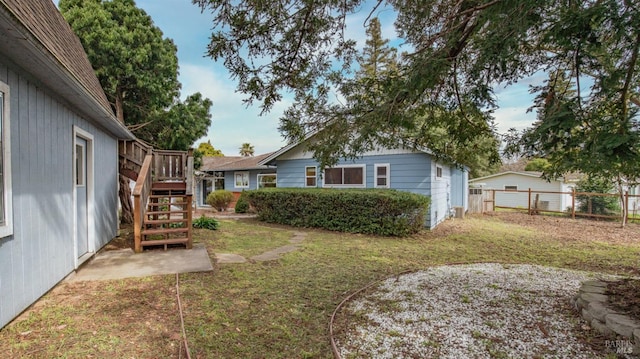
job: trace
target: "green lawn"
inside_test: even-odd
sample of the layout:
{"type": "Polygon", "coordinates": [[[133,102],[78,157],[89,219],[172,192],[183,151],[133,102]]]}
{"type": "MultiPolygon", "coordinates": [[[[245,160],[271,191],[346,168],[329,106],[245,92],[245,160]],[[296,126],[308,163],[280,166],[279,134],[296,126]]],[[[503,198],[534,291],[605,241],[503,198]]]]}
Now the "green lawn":
{"type": "MultiPolygon", "coordinates": [[[[192,358],[331,358],[328,329],[330,315],[341,300],[349,294],[371,282],[403,271],[450,263],[485,262],[530,263],[619,274],[638,274],[640,245],[616,245],[599,242],[557,240],[532,228],[505,223],[494,217],[480,217],[444,223],[439,229],[408,238],[375,237],[268,225],[252,220],[222,221],[220,231],[196,230],[196,242],[205,243],[210,252],[229,252],[249,257],[285,244],[295,231],[305,231],[307,235],[299,250],[288,254],[278,261],[217,265],[213,273],[180,274],[180,291],[188,340],[192,358]]],[[[115,355],[135,358],[177,357],[180,350],[180,333],[175,294],[175,276],[158,277],[86,284],[63,284],[17,322],[0,331],[0,351],[16,356],[37,357],[99,357],[115,355]],[[86,322],[87,317],[102,326],[93,326],[86,322]],[[141,288],[145,290],[132,296],[132,291],[141,288]],[[75,295],[72,305],[66,298],[75,295]],[[60,337],[69,344],[59,345],[60,337]]]]}

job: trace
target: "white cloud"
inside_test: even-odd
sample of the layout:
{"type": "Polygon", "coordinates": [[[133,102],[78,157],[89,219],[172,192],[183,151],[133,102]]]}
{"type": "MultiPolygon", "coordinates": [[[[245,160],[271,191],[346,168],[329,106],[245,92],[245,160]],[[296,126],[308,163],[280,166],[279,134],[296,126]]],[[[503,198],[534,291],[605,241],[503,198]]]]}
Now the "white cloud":
{"type": "Polygon", "coordinates": [[[278,131],[279,119],[288,105],[287,101],[280,102],[267,114],[260,116],[260,107],[256,104],[247,108],[243,101],[244,95],[235,91],[235,82],[222,76],[227,73],[216,68],[216,64],[209,66],[186,64],[181,64],[180,80],[183,85],[183,96],[196,92],[200,92],[214,103],[211,109],[212,123],[207,136],[199,140],[196,144],[210,140],[214,147],[221,150],[225,155],[237,155],[242,143],[247,142],[253,144],[257,154],[273,151],[284,145],[284,140],[278,131]]]}
{"type": "Polygon", "coordinates": [[[514,128],[519,131],[531,126],[531,125],[535,120],[536,114],[533,112],[526,113],[529,106],[517,106],[515,107],[501,107],[493,113],[497,126],[497,131],[500,133],[506,133],[509,129],[514,128]]]}

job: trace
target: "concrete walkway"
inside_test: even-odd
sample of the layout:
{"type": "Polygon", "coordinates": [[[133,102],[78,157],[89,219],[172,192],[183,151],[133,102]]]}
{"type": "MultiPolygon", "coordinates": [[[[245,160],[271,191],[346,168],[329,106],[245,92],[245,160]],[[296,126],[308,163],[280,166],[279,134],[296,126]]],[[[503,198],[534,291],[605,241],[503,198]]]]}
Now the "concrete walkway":
{"type": "MultiPolygon", "coordinates": [[[[191,250],[179,249],[171,249],[167,251],[159,250],[148,250],[138,254],[129,249],[102,251],[96,254],[89,262],[82,265],[80,269],[67,277],[67,281],[85,281],[108,280],[180,273],[214,271],[210,257],[204,245],[197,243],[191,250]]],[[[278,260],[285,254],[299,249],[300,245],[307,235],[303,232],[294,232],[289,244],[249,258],[231,253],[215,253],[216,262],[222,264],[271,261],[278,260]]]]}
{"type": "Polygon", "coordinates": [[[125,249],[99,252],[95,257],[81,267],[76,273],[69,276],[66,280],[75,281],[108,280],[135,277],[181,273],[211,271],[213,267],[207,251],[203,244],[194,244],[193,249],[189,250],[181,249],[172,249],[167,251],[159,250],[150,250],[137,254],[132,249],[125,249]]]}

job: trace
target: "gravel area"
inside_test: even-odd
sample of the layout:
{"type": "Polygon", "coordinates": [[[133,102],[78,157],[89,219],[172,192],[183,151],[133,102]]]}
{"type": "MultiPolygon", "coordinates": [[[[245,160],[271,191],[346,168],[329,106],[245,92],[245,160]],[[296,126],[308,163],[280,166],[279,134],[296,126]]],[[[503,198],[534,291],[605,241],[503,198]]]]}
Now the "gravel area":
{"type": "Polygon", "coordinates": [[[391,278],[362,293],[343,307],[336,320],[336,343],[342,358],[582,358],[592,358],[603,356],[580,340],[580,317],[572,310],[569,300],[577,291],[582,281],[593,278],[595,274],[531,265],[473,264],[436,267],[422,271],[391,278]]]}

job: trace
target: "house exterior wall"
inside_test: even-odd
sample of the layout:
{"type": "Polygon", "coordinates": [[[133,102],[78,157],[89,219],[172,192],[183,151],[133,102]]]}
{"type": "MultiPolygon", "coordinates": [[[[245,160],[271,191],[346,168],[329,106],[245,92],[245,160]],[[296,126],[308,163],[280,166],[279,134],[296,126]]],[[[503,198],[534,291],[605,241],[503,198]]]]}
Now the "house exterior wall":
{"type": "Polygon", "coordinates": [[[74,217],[73,187],[74,126],[91,134],[93,138],[95,168],[93,205],[91,213],[93,228],[89,228],[89,237],[96,251],[117,235],[117,189],[118,183],[117,140],[77,115],[58,100],[56,95],[21,71],[19,67],[0,57],[0,81],[8,84],[10,93],[10,128],[13,193],[13,234],[0,239],[0,328],[7,323],[75,269],[74,217]]]}
{"type": "MultiPolygon", "coordinates": [[[[530,187],[533,190],[542,191],[561,192],[565,190],[560,181],[554,181],[548,182],[542,178],[516,173],[507,173],[505,174],[496,176],[489,178],[483,178],[471,181],[471,186],[475,182],[484,183],[483,188],[490,189],[504,190],[506,186],[517,186],[518,191],[528,191],[530,187]]],[[[523,208],[528,208],[529,195],[528,192],[496,192],[496,206],[523,208]]],[[[569,196],[567,205],[567,195],[543,193],[539,195],[539,204],[542,208],[554,211],[564,211],[571,201],[569,196]]],[[[535,194],[531,200],[533,205],[535,198],[535,194]]]]}
{"type": "MultiPolygon", "coordinates": [[[[367,154],[354,161],[342,160],[335,166],[365,165],[365,174],[366,188],[374,188],[375,170],[375,164],[388,164],[390,168],[389,188],[415,193],[431,197],[431,207],[425,223],[426,227],[433,228],[447,217],[452,204],[451,198],[452,182],[452,169],[449,165],[436,164],[427,153],[419,152],[394,151],[387,153],[379,151],[367,154]],[[437,178],[437,167],[442,168],[442,177],[437,178]]],[[[305,168],[309,166],[318,166],[317,162],[306,154],[300,158],[296,158],[295,154],[303,152],[293,150],[277,159],[277,186],[304,188],[306,183],[305,168]]],[[[466,180],[465,174],[456,172],[457,186],[464,188],[467,184],[459,183],[466,180]]],[[[468,191],[466,190],[462,193],[458,193],[456,199],[463,206],[467,205],[466,195],[468,191]]],[[[321,170],[317,169],[316,187],[323,187],[321,170]]]]}
{"type": "MultiPolygon", "coordinates": [[[[224,171],[224,178],[225,188],[223,189],[236,193],[240,193],[244,190],[250,190],[257,189],[258,185],[258,175],[263,174],[276,174],[276,169],[261,169],[259,170],[240,170],[224,171]],[[235,186],[235,172],[249,172],[249,188],[241,188],[235,186]]],[[[196,187],[195,191],[196,197],[196,205],[199,207],[210,207],[205,202],[203,196],[203,188],[202,179],[209,179],[213,181],[214,177],[208,174],[196,182],[196,187]]],[[[220,187],[215,189],[221,189],[220,187]]]]}

